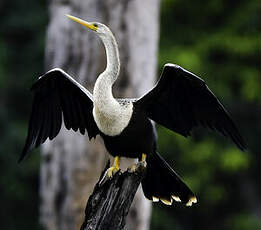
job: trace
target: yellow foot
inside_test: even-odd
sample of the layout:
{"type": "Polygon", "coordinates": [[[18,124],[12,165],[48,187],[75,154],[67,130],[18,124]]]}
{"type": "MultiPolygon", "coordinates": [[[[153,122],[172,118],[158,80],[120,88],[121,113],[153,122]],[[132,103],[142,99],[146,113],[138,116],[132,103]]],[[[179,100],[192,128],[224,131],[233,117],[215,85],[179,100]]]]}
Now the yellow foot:
{"type": "Polygon", "coordinates": [[[101,185],[106,181],[108,180],[106,179],[112,179],[113,175],[115,175],[120,169],[120,157],[116,156],[114,160],[114,166],[113,166],[108,169],[107,170],[103,176],[99,183],[99,185],[101,185]]]}
{"type": "Polygon", "coordinates": [[[111,179],[113,176],[114,175],[120,170],[119,167],[118,167],[112,166],[114,167],[111,167],[107,170],[105,174],[106,174],[107,177],[111,179]]]}
{"type": "Polygon", "coordinates": [[[142,158],[141,161],[140,161],[137,163],[132,165],[128,168],[128,172],[129,171],[132,173],[142,170],[143,170],[145,169],[147,165],[146,160],[146,154],[142,154],[142,158]]]}
{"type": "Polygon", "coordinates": [[[128,171],[132,173],[142,170],[146,168],[146,162],[141,162],[141,161],[137,163],[132,165],[128,168],[128,171]]]}

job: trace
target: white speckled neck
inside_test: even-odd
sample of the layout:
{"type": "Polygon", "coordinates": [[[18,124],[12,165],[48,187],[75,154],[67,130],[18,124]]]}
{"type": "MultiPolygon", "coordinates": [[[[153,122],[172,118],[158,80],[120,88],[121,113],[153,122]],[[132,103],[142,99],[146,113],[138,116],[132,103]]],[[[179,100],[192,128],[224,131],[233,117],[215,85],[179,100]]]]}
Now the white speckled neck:
{"type": "Polygon", "coordinates": [[[107,28],[106,33],[98,34],[101,38],[105,47],[107,59],[107,66],[104,72],[100,74],[95,84],[93,94],[94,102],[94,106],[93,113],[94,119],[99,129],[105,134],[110,136],[114,136],[120,134],[124,128],[128,125],[132,114],[132,103],[124,107],[119,104],[117,100],[113,97],[112,90],[112,86],[115,81],[119,75],[120,65],[119,53],[117,43],[111,31],[107,28]]]}
{"type": "Polygon", "coordinates": [[[107,59],[107,66],[105,70],[98,78],[95,84],[94,89],[94,99],[95,103],[104,98],[110,96],[108,97],[113,97],[112,94],[112,86],[113,84],[116,80],[119,74],[120,68],[120,64],[119,53],[117,43],[111,31],[108,29],[107,33],[99,34],[98,34],[102,40],[105,47],[107,59]]]}
{"type": "Polygon", "coordinates": [[[111,31],[109,31],[109,33],[105,35],[102,35],[100,36],[102,40],[105,47],[107,60],[107,66],[105,70],[106,73],[109,73],[113,84],[114,82],[117,78],[119,74],[120,68],[120,62],[118,46],[116,40],[111,31]]]}

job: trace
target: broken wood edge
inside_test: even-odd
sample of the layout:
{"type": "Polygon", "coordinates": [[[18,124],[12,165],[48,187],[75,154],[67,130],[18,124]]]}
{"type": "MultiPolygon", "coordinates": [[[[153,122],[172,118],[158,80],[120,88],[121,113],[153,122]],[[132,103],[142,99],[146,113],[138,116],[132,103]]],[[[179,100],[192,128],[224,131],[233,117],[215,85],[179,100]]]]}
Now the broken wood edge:
{"type": "Polygon", "coordinates": [[[144,177],[146,171],[143,165],[138,165],[136,171],[132,173],[129,169],[122,173],[121,171],[117,172],[111,179],[107,179],[101,183],[104,174],[110,166],[110,161],[108,161],[99,179],[94,188],[93,192],[90,196],[87,202],[85,212],[85,218],[80,230],[90,230],[88,229],[97,230],[120,230],[124,228],[125,224],[126,217],[129,211],[130,207],[140,183],[144,177]]]}

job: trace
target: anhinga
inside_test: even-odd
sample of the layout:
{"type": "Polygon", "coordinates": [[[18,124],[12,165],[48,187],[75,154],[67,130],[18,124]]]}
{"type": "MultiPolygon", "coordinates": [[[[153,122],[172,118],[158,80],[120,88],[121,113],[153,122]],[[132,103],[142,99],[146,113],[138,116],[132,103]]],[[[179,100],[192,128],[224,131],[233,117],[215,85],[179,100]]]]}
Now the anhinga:
{"type": "Polygon", "coordinates": [[[154,88],[140,98],[134,99],[114,99],[112,92],[112,87],[119,74],[120,68],[119,52],[116,40],[108,27],[98,22],[87,22],[75,17],[67,15],[71,19],[94,31],[101,39],[106,49],[107,61],[107,66],[104,72],[99,75],[94,87],[93,95],[64,71],[58,68],[52,69],[38,79],[33,85],[34,97],[27,138],[20,160],[21,161],[29,150],[45,142],[47,138],[51,140],[56,137],[61,128],[63,119],[66,129],[79,130],[83,135],[87,129],[89,139],[99,134],[103,139],[108,152],[115,157],[114,166],[108,170],[107,174],[110,178],[119,169],[120,157],[137,158],[143,163],[147,163],[146,175],[142,182],[142,186],[145,197],[153,201],[161,201],[165,204],[172,204],[173,200],[181,202],[189,206],[197,202],[196,197],[175,172],[156,151],[156,133],[151,120],[165,127],[186,137],[190,135],[192,129],[200,125],[219,132],[233,141],[239,149],[244,150],[246,145],[238,130],[231,119],[228,113],[203,80],[192,73],[175,64],[165,64],[160,79],[154,88]]]}

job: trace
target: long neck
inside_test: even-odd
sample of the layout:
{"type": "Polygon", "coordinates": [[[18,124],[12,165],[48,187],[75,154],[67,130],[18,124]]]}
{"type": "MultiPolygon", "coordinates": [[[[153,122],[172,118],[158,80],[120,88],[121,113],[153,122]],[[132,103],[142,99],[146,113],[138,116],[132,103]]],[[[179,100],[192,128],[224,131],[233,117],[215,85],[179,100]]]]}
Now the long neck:
{"type": "Polygon", "coordinates": [[[102,37],[101,38],[105,47],[106,53],[107,62],[107,66],[104,72],[109,73],[110,78],[111,76],[112,83],[112,85],[117,78],[119,74],[120,66],[120,62],[118,46],[115,38],[112,33],[111,33],[106,36],[102,37]]]}
{"type": "Polygon", "coordinates": [[[101,100],[104,101],[108,102],[109,99],[113,99],[112,90],[112,86],[115,81],[119,75],[120,65],[119,53],[117,43],[112,33],[110,32],[109,34],[103,35],[100,36],[102,40],[105,47],[107,60],[107,66],[104,72],[100,74],[100,75],[97,80],[94,87],[94,100],[96,103],[101,100]]]}

